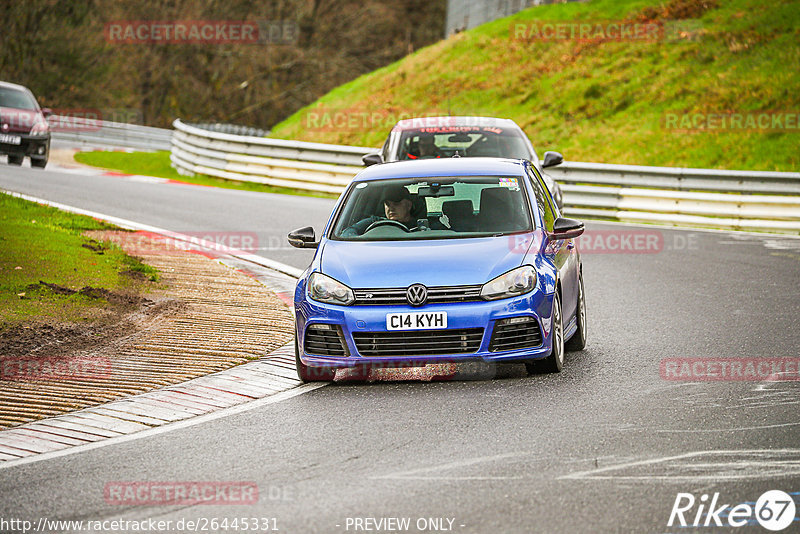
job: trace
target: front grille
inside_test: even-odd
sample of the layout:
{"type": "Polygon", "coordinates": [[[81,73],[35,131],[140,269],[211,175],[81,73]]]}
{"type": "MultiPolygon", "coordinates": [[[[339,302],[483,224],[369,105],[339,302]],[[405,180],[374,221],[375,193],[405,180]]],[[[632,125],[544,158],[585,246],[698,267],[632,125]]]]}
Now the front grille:
{"type": "MultiPolygon", "coordinates": [[[[27,138],[23,134],[22,137],[21,144],[17,145],[2,143],[0,143],[0,147],[3,149],[3,153],[21,154],[30,155],[28,154],[40,155],[36,152],[37,146],[46,146],[46,142],[43,140],[39,141],[27,138]]],[[[21,135],[16,133],[8,133],[8,135],[21,135]]],[[[7,133],[5,132],[0,132],[1,133],[7,133]]]]}
{"type": "Polygon", "coordinates": [[[312,324],[307,328],[304,340],[304,352],[310,354],[335,357],[345,357],[347,353],[341,332],[338,326],[323,324],[312,324]]]}
{"type": "Polygon", "coordinates": [[[388,332],[361,332],[353,334],[355,344],[360,354],[366,357],[422,356],[428,356],[448,354],[464,354],[477,352],[480,346],[484,330],[483,328],[431,330],[388,332]]]}
{"type": "Polygon", "coordinates": [[[542,344],[542,338],[540,328],[537,320],[531,317],[517,317],[519,318],[505,319],[496,322],[489,347],[490,352],[496,352],[514,350],[537,347],[542,344]]]}
{"type": "MultiPolygon", "coordinates": [[[[440,286],[427,288],[428,294],[427,303],[433,304],[440,303],[450,303],[480,301],[481,285],[471,285],[467,286],[440,286]]],[[[406,288],[376,288],[372,289],[354,289],[355,299],[354,305],[407,305],[406,288]]]]}

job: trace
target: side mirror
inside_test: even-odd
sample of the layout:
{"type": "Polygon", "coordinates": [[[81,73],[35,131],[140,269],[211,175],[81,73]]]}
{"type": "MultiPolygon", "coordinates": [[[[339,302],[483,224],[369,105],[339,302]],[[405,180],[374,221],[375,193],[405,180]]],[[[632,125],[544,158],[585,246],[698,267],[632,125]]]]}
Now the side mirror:
{"type": "Polygon", "coordinates": [[[542,164],[542,168],[546,168],[559,165],[564,161],[562,153],[551,151],[547,151],[544,155],[544,160],[542,164]]]}
{"type": "Polygon", "coordinates": [[[554,223],[554,231],[548,235],[551,240],[559,240],[576,238],[584,233],[584,226],[583,222],[568,218],[558,217],[554,223]]]}
{"type": "Polygon", "coordinates": [[[288,234],[288,241],[291,246],[298,248],[317,248],[319,244],[315,239],[315,233],[313,227],[305,227],[300,229],[293,231],[288,234]]]}
{"type": "Polygon", "coordinates": [[[362,156],[362,161],[365,166],[369,166],[383,163],[383,159],[381,153],[377,152],[376,153],[372,153],[362,156]]]}
{"type": "Polygon", "coordinates": [[[42,108],[41,111],[44,118],[48,118],[53,115],[53,113],[52,109],[48,108],[42,108]]]}

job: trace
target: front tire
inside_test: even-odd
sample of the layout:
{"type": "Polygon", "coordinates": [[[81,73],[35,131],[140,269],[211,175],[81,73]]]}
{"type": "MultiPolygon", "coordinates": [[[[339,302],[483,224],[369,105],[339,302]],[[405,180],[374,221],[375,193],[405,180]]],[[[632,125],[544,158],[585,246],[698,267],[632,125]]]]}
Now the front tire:
{"type": "Polygon", "coordinates": [[[8,155],[8,164],[18,166],[22,165],[24,158],[24,156],[18,156],[8,155]]]}
{"type": "Polygon", "coordinates": [[[299,353],[299,347],[297,338],[295,335],[294,347],[295,345],[296,368],[299,379],[304,383],[326,381],[333,381],[335,376],[335,369],[327,367],[318,367],[308,366],[302,363],[299,353]]]}
{"type": "Polygon", "coordinates": [[[577,330],[569,340],[565,344],[566,351],[580,351],[584,349],[586,345],[586,309],[583,278],[582,280],[582,273],[579,277],[577,304],[576,313],[577,330]]]}
{"type": "Polygon", "coordinates": [[[37,168],[45,168],[48,162],[48,158],[31,158],[31,166],[37,168]]]}
{"type": "Polygon", "coordinates": [[[551,354],[546,358],[539,360],[533,360],[525,363],[528,374],[547,373],[557,373],[562,370],[564,361],[563,323],[561,301],[558,291],[554,295],[554,299],[552,316],[553,320],[552,333],[552,347],[551,354]]]}

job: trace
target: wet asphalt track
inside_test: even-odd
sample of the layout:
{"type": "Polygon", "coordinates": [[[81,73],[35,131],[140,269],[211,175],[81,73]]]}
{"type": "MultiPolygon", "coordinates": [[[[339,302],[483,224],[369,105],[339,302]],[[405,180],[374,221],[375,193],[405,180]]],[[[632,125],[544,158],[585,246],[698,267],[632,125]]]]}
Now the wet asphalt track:
{"type": "MultiPolygon", "coordinates": [[[[678,492],[719,496],[719,503],[754,503],[766,489],[800,492],[800,388],[797,381],[666,381],[660,374],[662,360],[673,358],[767,358],[800,356],[800,239],[651,228],[659,237],[659,250],[636,254],[583,253],[590,341],[585,352],[568,354],[564,373],[527,378],[517,365],[476,373],[472,380],[435,382],[337,383],[288,400],[208,422],[76,454],[0,470],[0,519],[145,520],[200,520],[244,518],[275,518],[280,532],[412,532],[449,528],[456,532],[687,532],[667,523],[678,492]],[[120,506],[104,501],[103,488],[113,481],[245,481],[258,483],[260,494],[257,504],[120,506]],[[409,529],[379,530],[367,519],[408,518],[409,529]]],[[[257,232],[260,255],[304,269],[312,255],[284,245],[287,231],[310,224],[320,231],[331,209],[332,201],[168,184],[154,184],[11,167],[0,162],[1,188],[180,232],[257,232]]],[[[601,238],[642,229],[590,222],[588,229],[601,238]]],[[[756,524],[745,528],[711,527],[688,532],[768,532],[756,524]]],[[[697,505],[684,514],[688,522],[694,521],[697,505]]],[[[799,521],[785,531],[800,531],[799,521]]]]}

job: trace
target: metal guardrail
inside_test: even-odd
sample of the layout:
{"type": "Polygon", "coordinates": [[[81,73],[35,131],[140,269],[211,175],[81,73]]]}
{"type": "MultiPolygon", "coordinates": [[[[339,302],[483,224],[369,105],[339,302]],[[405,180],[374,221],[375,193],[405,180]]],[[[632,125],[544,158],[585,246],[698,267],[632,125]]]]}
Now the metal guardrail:
{"type": "Polygon", "coordinates": [[[171,162],[180,174],[202,174],[229,179],[262,183],[268,185],[331,193],[340,193],[362,167],[361,156],[375,149],[282,140],[250,136],[241,136],[214,132],[188,125],[178,119],[173,123],[175,130],[172,139],[171,162]]]}
{"type": "Polygon", "coordinates": [[[689,191],[695,190],[746,193],[767,193],[785,195],[800,195],[800,173],[789,172],[743,171],[625,165],[592,163],[566,162],[558,166],[548,169],[548,174],[562,182],[598,185],[613,185],[689,191]]]}
{"type": "MultiPolygon", "coordinates": [[[[780,232],[800,234],[800,173],[716,170],[566,162],[547,171],[563,188],[566,215],[577,217],[701,227],[780,232]]],[[[324,144],[217,133],[190,126],[176,119],[171,152],[172,165],[182,174],[204,174],[224,178],[321,192],[340,193],[363,166],[360,157],[376,148],[324,144]]]]}
{"type": "Polygon", "coordinates": [[[224,133],[242,136],[252,136],[263,137],[269,134],[269,131],[257,128],[232,124],[210,123],[186,123],[187,125],[202,129],[208,130],[214,132],[224,133]]]}
{"type": "Polygon", "coordinates": [[[65,141],[82,145],[118,147],[152,150],[170,150],[171,146],[170,141],[173,131],[168,129],[150,127],[126,123],[113,122],[66,116],[51,116],[48,120],[52,128],[52,139],[58,141],[65,141]]]}
{"type": "Polygon", "coordinates": [[[610,219],[628,222],[639,222],[741,230],[782,232],[800,234],[800,173],[752,171],[736,171],[566,162],[547,171],[562,187],[566,212],[577,217],[610,219]]]}

